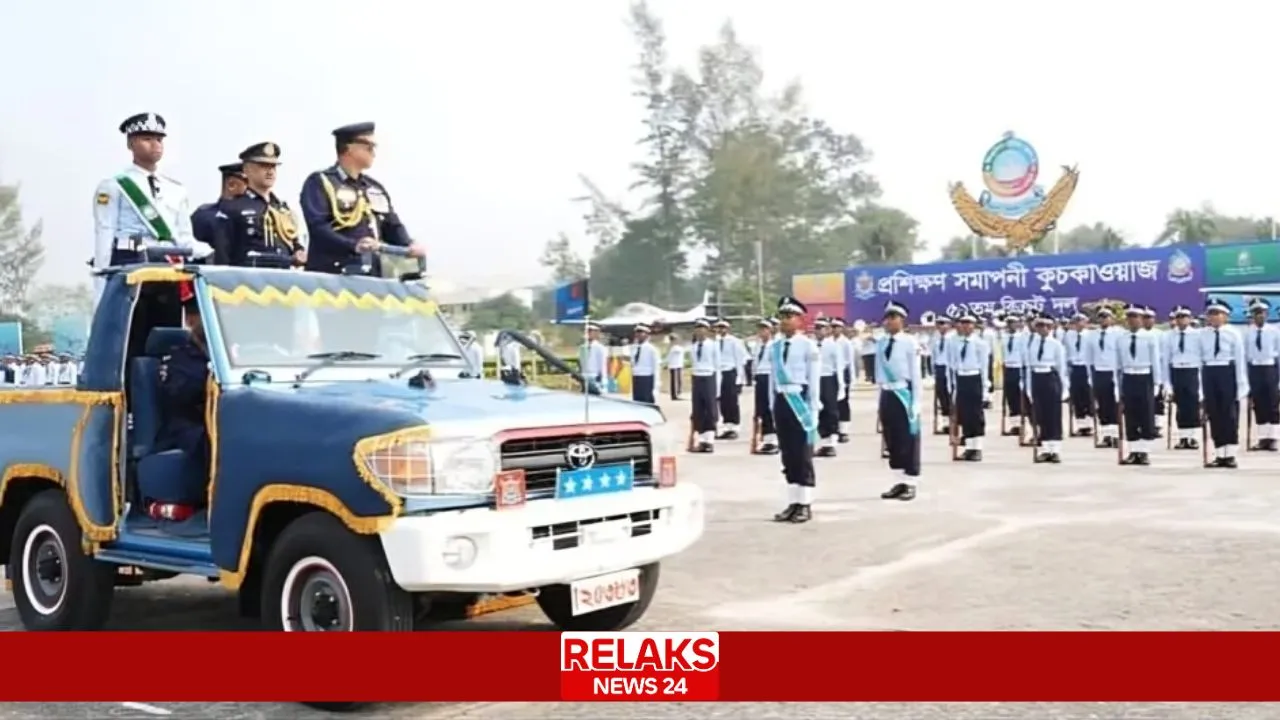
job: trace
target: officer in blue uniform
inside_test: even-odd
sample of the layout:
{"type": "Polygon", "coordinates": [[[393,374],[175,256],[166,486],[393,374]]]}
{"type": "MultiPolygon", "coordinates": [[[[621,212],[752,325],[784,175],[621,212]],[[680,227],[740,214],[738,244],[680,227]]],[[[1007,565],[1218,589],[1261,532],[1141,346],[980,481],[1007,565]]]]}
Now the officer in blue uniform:
{"type": "Polygon", "coordinates": [[[280,146],[272,142],[263,142],[252,145],[240,154],[247,185],[245,192],[238,198],[224,202],[216,226],[217,246],[227,252],[227,264],[245,267],[264,267],[285,268],[306,263],[306,254],[292,212],[284,201],[273,193],[281,152],[280,146]]]}
{"type": "Polygon", "coordinates": [[[1206,326],[1197,335],[1202,366],[1201,379],[1201,396],[1212,442],[1215,447],[1215,458],[1206,467],[1233,469],[1237,467],[1236,454],[1239,442],[1239,420],[1240,402],[1249,396],[1250,390],[1244,343],[1239,333],[1227,324],[1231,309],[1227,303],[1211,298],[1206,303],[1206,326]]]}
{"type": "Polygon", "coordinates": [[[1258,297],[1250,303],[1251,324],[1245,332],[1245,350],[1248,367],[1251,405],[1257,432],[1258,442],[1249,450],[1275,452],[1280,449],[1277,445],[1277,432],[1280,428],[1280,374],[1277,370],[1277,360],[1280,356],[1280,332],[1273,326],[1267,324],[1270,308],[1269,302],[1258,297]]]}
{"type": "Polygon", "coordinates": [[[768,318],[761,318],[757,324],[759,345],[752,360],[752,367],[755,373],[754,392],[754,417],[760,427],[759,447],[753,449],[760,454],[772,455],[779,453],[777,433],[772,410],[772,397],[770,393],[770,378],[772,374],[772,360],[769,347],[772,340],[775,326],[774,321],[768,318]]]}
{"type": "Polygon", "coordinates": [[[304,182],[301,193],[301,209],[311,242],[306,261],[306,270],[334,274],[359,274],[380,276],[382,272],[378,252],[382,244],[408,247],[412,257],[425,257],[425,248],[413,242],[394,209],[389,195],[383,185],[366,174],[373,162],[377,145],[374,135],[375,123],[367,122],[340,127],[334,130],[337,161],[332,167],[311,174],[304,182]]]}
{"type": "Polygon", "coordinates": [[[984,406],[986,391],[991,382],[990,374],[992,366],[990,362],[991,348],[976,329],[977,317],[967,310],[956,319],[957,333],[947,347],[946,368],[950,375],[949,385],[953,396],[952,400],[954,411],[959,427],[959,436],[965,448],[961,457],[964,461],[977,462],[982,460],[982,439],[985,435],[985,419],[984,406]]]}
{"type": "Polygon", "coordinates": [[[945,315],[938,315],[935,321],[936,333],[930,342],[930,356],[932,360],[932,368],[935,378],[935,395],[937,408],[941,421],[934,430],[935,434],[948,434],[952,409],[952,401],[953,395],[951,374],[949,370],[949,342],[954,343],[951,319],[945,315]]]}
{"type": "Polygon", "coordinates": [[[1193,313],[1189,307],[1178,305],[1169,315],[1174,328],[1162,334],[1162,356],[1166,363],[1167,394],[1174,406],[1176,427],[1168,430],[1176,436],[1175,449],[1199,449],[1199,436],[1201,431],[1200,410],[1200,370],[1202,362],[1196,329],[1190,327],[1193,313]]]}
{"type": "Polygon", "coordinates": [[[884,499],[911,500],[915,498],[915,480],[921,472],[921,439],[920,435],[921,413],[920,394],[922,390],[919,348],[916,340],[904,330],[909,313],[905,305],[890,300],[885,306],[883,322],[886,335],[878,342],[875,366],[876,382],[880,389],[879,414],[890,469],[902,471],[908,480],[897,483],[880,496],[884,499]]]}
{"type": "Polygon", "coordinates": [[[1031,398],[1031,409],[1039,437],[1040,451],[1034,457],[1035,462],[1059,463],[1063,437],[1062,402],[1069,397],[1070,380],[1067,369],[1066,350],[1060,341],[1053,336],[1055,325],[1054,317],[1042,313],[1034,321],[1035,333],[1030,340],[1024,356],[1023,392],[1031,398]]]}
{"type": "Polygon", "coordinates": [[[769,391],[783,469],[788,489],[788,505],[774,517],[774,521],[802,523],[812,519],[811,507],[816,478],[813,461],[813,447],[817,440],[818,415],[820,408],[819,392],[821,361],[817,343],[804,335],[800,330],[807,308],[794,297],[784,296],[778,302],[779,334],[769,343],[770,364],[769,391]]]}
{"type": "Polygon", "coordinates": [[[192,213],[191,220],[193,234],[196,239],[214,247],[214,253],[211,259],[212,264],[229,264],[226,254],[226,249],[217,246],[216,227],[219,212],[224,204],[242,195],[247,187],[242,162],[221,165],[218,169],[221,177],[221,195],[217,201],[201,205],[192,213]]]}
{"type": "Polygon", "coordinates": [[[1159,339],[1143,328],[1144,307],[1130,304],[1125,311],[1127,328],[1118,339],[1116,363],[1116,396],[1121,401],[1125,435],[1131,452],[1120,462],[1126,465],[1149,465],[1150,446],[1157,436],[1155,421],[1155,390],[1163,385],[1163,366],[1160,356],[1159,339]]]}
{"type": "Polygon", "coordinates": [[[161,359],[159,374],[163,421],[157,439],[157,450],[181,449],[200,472],[191,474],[192,482],[180,492],[174,494],[184,497],[155,498],[168,502],[203,505],[205,485],[203,479],[208,477],[210,457],[205,418],[207,384],[210,372],[206,340],[199,309],[189,283],[181,283],[178,287],[190,337],[161,359]]]}
{"type": "Polygon", "coordinates": [[[1097,312],[1098,328],[1086,336],[1085,342],[1092,390],[1095,404],[1100,446],[1104,448],[1116,448],[1119,441],[1119,420],[1116,385],[1117,362],[1119,343],[1123,330],[1114,326],[1114,313],[1108,307],[1102,307],[1097,312]]]}

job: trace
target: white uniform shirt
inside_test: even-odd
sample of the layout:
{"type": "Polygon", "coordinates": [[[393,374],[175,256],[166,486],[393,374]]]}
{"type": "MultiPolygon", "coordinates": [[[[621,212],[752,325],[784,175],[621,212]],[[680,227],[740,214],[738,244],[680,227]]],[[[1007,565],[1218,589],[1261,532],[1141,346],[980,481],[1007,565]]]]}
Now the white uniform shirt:
{"type": "Polygon", "coordinates": [[[675,370],[683,370],[685,362],[685,357],[687,350],[683,345],[676,343],[672,343],[668,349],[665,363],[668,369],[675,370]]]}

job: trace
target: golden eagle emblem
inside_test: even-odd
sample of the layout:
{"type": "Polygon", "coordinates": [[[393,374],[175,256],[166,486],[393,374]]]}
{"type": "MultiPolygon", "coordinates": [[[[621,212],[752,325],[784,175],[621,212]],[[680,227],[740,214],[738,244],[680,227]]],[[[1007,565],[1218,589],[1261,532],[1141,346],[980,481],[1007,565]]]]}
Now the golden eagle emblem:
{"type": "Polygon", "coordinates": [[[955,183],[950,186],[950,195],[953,206],[971,231],[981,237],[1006,240],[1007,247],[1011,250],[1020,250],[1041,239],[1054,228],[1075,190],[1080,172],[1074,167],[1063,166],[1063,174],[1045,196],[1042,203],[1017,219],[1007,218],[988,210],[969,194],[962,183],[955,183]]]}

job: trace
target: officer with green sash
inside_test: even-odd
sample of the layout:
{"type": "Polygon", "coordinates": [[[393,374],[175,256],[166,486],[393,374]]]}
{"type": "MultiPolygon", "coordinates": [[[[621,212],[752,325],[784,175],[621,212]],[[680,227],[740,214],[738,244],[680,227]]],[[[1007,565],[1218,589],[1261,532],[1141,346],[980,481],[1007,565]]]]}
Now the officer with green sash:
{"type": "Polygon", "coordinates": [[[770,343],[767,351],[770,355],[769,397],[773,398],[773,416],[788,494],[788,505],[773,518],[778,522],[804,523],[812,519],[811,506],[816,479],[813,462],[814,446],[818,440],[819,389],[822,366],[817,342],[805,336],[800,330],[807,308],[795,298],[784,296],[778,302],[779,333],[770,343]]]}
{"type": "Polygon", "coordinates": [[[897,483],[880,496],[884,499],[911,500],[916,497],[915,482],[921,471],[920,429],[922,384],[917,341],[904,330],[906,320],[909,316],[906,306],[890,300],[885,306],[883,324],[886,334],[877,344],[875,368],[876,382],[880,389],[879,414],[890,469],[904,472],[907,481],[897,483]]]}
{"type": "MultiPolygon", "coordinates": [[[[158,164],[163,156],[166,125],[163,117],[153,113],[144,113],[128,117],[118,128],[124,135],[133,160],[130,165],[98,185],[94,198],[95,250],[92,266],[97,269],[145,261],[144,247],[156,244],[169,244],[190,248],[192,259],[201,259],[213,254],[213,247],[193,237],[188,193],[180,183],[158,172],[158,164]]],[[[104,283],[103,278],[95,278],[96,296],[100,296],[104,283]]]]}

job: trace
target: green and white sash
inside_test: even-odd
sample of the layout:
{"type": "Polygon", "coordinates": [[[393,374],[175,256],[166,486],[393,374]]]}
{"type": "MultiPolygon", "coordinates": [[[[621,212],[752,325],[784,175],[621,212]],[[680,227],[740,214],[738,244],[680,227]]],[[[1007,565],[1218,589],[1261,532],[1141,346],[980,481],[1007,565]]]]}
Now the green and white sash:
{"type": "Polygon", "coordinates": [[[879,358],[876,367],[881,370],[888,383],[893,384],[905,383],[908,387],[895,389],[891,391],[904,407],[906,412],[909,428],[909,433],[914,436],[919,435],[920,429],[920,415],[916,412],[913,394],[914,388],[910,387],[910,382],[897,377],[891,368],[887,352],[888,346],[887,340],[883,339],[877,342],[879,358]]]}
{"type": "Polygon", "coordinates": [[[173,234],[169,226],[151,201],[150,195],[139,187],[132,178],[125,174],[115,176],[115,181],[122,192],[127,202],[142,220],[157,240],[164,242],[173,242],[173,234]]]}
{"type": "Polygon", "coordinates": [[[782,386],[793,386],[794,382],[787,372],[782,352],[782,344],[775,341],[772,346],[771,355],[776,382],[787,404],[798,420],[806,433],[810,445],[816,444],[818,439],[817,426],[814,420],[811,408],[805,398],[797,390],[781,390],[782,386]]]}

